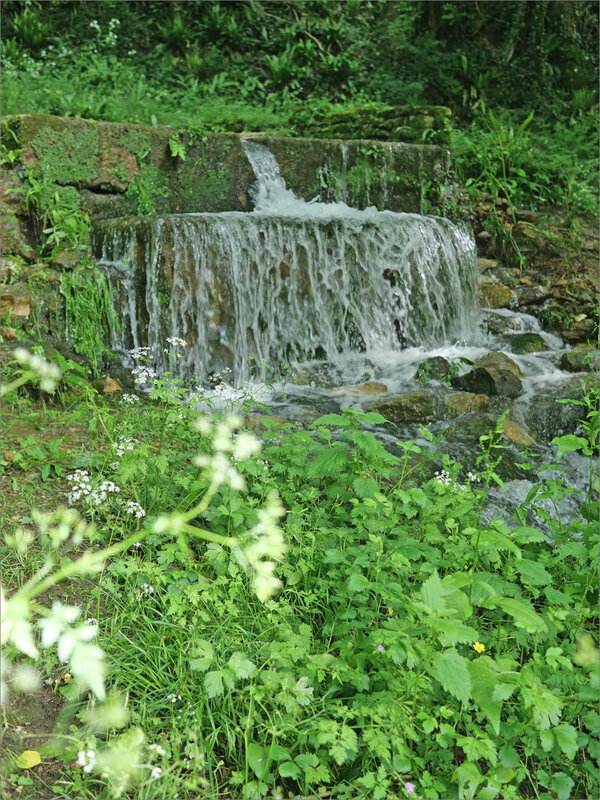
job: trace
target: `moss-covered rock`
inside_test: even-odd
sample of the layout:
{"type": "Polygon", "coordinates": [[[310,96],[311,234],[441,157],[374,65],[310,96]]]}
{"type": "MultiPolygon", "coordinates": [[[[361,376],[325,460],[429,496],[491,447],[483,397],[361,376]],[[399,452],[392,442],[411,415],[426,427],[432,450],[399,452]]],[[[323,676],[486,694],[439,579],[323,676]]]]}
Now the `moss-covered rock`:
{"type": "Polygon", "coordinates": [[[598,370],[599,366],[598,350],[591,345],[580,345],[574,349],[562,354],[559,364],[561,369],[572,373],[585,372],[594,372],[598,370]]]}
{"type": "Polygon", "coordinates": [[[514,301],[516,296],[514,290],[498,281],[493,279],[479,280],[478,287],[481,306],[484,308],[509,308],[514,301]]]}
{"type": "Polygon", "coordinates": [[[425,382],[431,380],[435,380],[440,381],[447,377],[450,373],[452,368],[450,363],[446,358],[439,356],[433,356],[419,363],[415,377],[418,381],[425,382]]]}
{"type": "Polygon", "coordinates": [[[381,414],[387,419],[394,422],[428,422],[433,420],[435,416],[434,409],[434,399],[431,393],[418,391],[389,396],[363,403],[365,410],[376,411],[381,414]]]}
{"type": "Polygon", "coordinates": [[[504,353],[500,351],[491,351],[477,359],[477,365],[488,368],[507,371],[519,379],[525,376],[516,362],[504,353]]]}
{"type": "Polygon", "coordinates": [[[519,334],[511,335],[509,339],[510,347],[513,353],[518,354],[526,354],[544,351],[547,349],[544,339],[540,334],[534,333],[525,333],[523,334],[519,334]]]}
{"type": "Polygon", "coordinates": [[[483,411],[489,409],[490,405],[489,397],[484,394],[478,394],[467,392],[457,392],[446,395],[442,400],[442,405],[444,417],[448,419],[455,418],[467,413],[478,411],[483,411]]]}

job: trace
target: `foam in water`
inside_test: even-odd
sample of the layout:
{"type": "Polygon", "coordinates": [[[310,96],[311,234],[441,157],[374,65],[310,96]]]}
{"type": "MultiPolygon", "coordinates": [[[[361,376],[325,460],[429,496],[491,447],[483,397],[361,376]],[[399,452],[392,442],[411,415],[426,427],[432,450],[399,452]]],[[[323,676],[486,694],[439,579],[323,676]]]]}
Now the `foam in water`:
{"type": "Polygon", "coordinates": [[[93,245],[100,262],[109,268],[112,284],[120,298],[121,331],[112,345],[123,350],[146,343],[152,348],[158,369],[169,366],[163,349],[166,336],[180,336],[190,344],[176,368],[183,374],[203,377],[231,365],[235,384],[245,381],[252,371],[261,375],[277,373],[281,365],[317,358],[335,362],[354,354],[397,352],[409,346],[438,346],[472,338],[477,322],[475,247],[470,231],[445,219],[369,209],[361,212],[342,203],[304,202],[286,188],[273,155],[261,144],[247,141],[243,145],[258,180],[253,190],[255,209],[249,213],[234,212],[175,215],[98,222],[93,230],[93,245]]]}

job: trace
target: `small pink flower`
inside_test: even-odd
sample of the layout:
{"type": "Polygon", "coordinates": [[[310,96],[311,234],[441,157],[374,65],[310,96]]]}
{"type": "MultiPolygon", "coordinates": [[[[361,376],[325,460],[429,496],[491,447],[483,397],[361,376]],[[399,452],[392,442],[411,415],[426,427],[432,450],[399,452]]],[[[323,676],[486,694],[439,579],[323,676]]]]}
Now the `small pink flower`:
{"type": "Polygon", "coordinates": [[[407,794],[411,794],[415,792],[415,787],[413,783],[408,781],[405,785],[405,789],[407,793],[407,794]]]}
{"type": "Polygon", "coordinates": [[[133,546],[137,548],[141,547],[141,542],[137,541],[139,542],[135,542],[133,546]]]}
{"type": "Polygon", "coordinates": [[[384,646],[382,644],[378,644],[376,649],[380,652],[384,652],[385,650],[384,646]]]}

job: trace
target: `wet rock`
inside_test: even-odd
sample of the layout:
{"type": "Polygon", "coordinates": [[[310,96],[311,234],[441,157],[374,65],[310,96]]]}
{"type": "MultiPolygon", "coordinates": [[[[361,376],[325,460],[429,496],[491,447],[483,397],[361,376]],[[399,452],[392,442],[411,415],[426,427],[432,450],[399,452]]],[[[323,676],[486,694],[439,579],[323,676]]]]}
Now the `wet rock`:
{"type": "Polygon", "coordinates": [[[429,380],[442,380],[451,372],[451,364],[446,358],[439,356],[434,356],[419,363],[415,378],[420,381],[425,382],[429,380]]]}
{"type": "Polygon", "coordinates": [[[0,295],[0,314],[3,318],[8,312],[10,318],[29,318],[31,313],[31,297],[29,291],[25,288],[16,285],[12,287],[6,287],[5,291],[0,295]]]}
{"type": "Polygon", "coordinates": [[[326,390],[336,396],[350,396],[358,398],[365,396],[380,394],[387,392],[387,386],[381,383],[373,381],[368,381],[358,385],[346,385],[326,390]]]}
{"type": "Polygon", "coordinates": [[[104,378],[102,385],[102,392],[106,394],[117,392],[123,392],[122,388],[117,381],[110,376],[106,375],[104,378]]]}
{"type": "Polygon", "coordinates": [[[569,328],[560,332],[563,339],[567,342],[571,344],[587,342],[591,340],[593,336],[595,328],[595,323],[593,319],[587,318],[574,323],[569,328]]]}
{"type": "Polygon", "coordinates": [[[523,324],[521,317],[517,315],[508,315],[489,312],[484,319],[485,326],[490,333],[497,335],[510,335],[522,330],[523,324]]]}
{"type": "Polygon", "coordinates": [[[0,330],[0,334],[2,338],[8,341],[17,339],[17,334],[14,329],[7,326],[3,326],[0,330]]]}
{"type": "Polygon", "coordinates": [[[477,267],[480,272],[491,270],[495,270],[499,267],[499,262],[493,259],[483,258],[479,258],[477,262],[477,267]]]}
{"type": "Polygon", "coordinates": [[[52,266],[62,270],[72,270],[79,264],[80,258],[79,254],[71,250],[64,250],[56,254],[52,259],[52,266]]]}
{"type": "Polygon", "coordinates": [[[477,359],[477,366],[499,370],[504,370],[509,372],[519,379],[525,376],[516,362],[504,353],[500,351],[492,351],[477,359]]]}
{"type": "Polygon", "coordinates": [[[492,396],[499,395],[512,398],[516,397],[522,392],[522,385],[520,379],[511,372],[505,369],[496,369],[492,367],[486,367],[478,366],[461,376],[456,376],[451,379],[451,385],[455,388],[467,392],[492,396]]]}
{"type": "Polygon", "coordinates": [[[517,302],[519,306],[525,306],[539,304],[552,296],[552,291],[549,287],[545,287],[540,285],[534,286],[523,286],[518,288],[516,292],[517,302]]]}
{"type": "Polygon", "coordinates": [[[574,349],[562,354],[559,365],[562,370],[575,373],[582,372],[594,372],[598,370],[599,366],[599,359],[597,350],[592,345],[580,345],[574,349]]]}
{"type": "Polygon", "coordinates": [[[534,333],[525,333],[523,334],[511,335],[509,339],[511,349],[513,353],[520,354],[526,354],[544,351],[547,349],[543,338],[540,334],[534,333]]]}
{"type": "Polygon", "coordinates": [[[518,423],[512,419],[508,418],[503,420],[502,427],[504,435],[513,443],[522,446],[530,446],[536,443],[534,438],[518,423]]]}
{"type": "Polygon", "coordinates": [[[570,403],[556,402],[567,398],[580,399],[581,393],[572,385],[575,378],[571,378],[563,384],[555,385],[538,394],[535,401],[527,406],[522,412],[523,421],[527,428],[537,439],[548,443],[555,437],[571,434],[577,434],[581,428],[580,421],[585,412],[581,405],[575,405],[570,403]]]}
{"type": "Polygon", "coordinates": [[[367,411],[376,411],[381,414],[387,419],[394,422],[429,422],[435,418],[433,393],[416,391],[390,396],[365,403],[363,407],[367,411]]]}
{"type": "Polygon", "coordinates": [[[457,392],[445,396],[442,400],[443,413],[445,418],[449,419],[458,417],[464,414],[476,411],[483,411],[489,409],[490,404],[489,397],[484,394],[477,394],[466,392],[457,392]]]}
{"type": "Polygon", "coordinates": [[[478,284],[481,306],[484,308],[509,308],[515,297],[515,292],[509,287],[496,280],[480,280],[478,284]]]}

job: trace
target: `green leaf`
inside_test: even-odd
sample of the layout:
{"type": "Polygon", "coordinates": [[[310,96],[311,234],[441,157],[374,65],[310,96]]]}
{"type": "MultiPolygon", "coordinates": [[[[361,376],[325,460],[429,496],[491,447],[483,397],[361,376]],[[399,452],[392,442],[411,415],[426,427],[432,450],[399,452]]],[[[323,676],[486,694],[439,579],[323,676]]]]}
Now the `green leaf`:
{"type": "Polygon", "coordinates": [[[445,602],[443,598],[443,591],[442,584],[436,568],[430,577],[425,581],[421,587],[421,597],[426,606],[433,611],[439,610],[445,607],[445,602]]]}
{"type": "Polygon", "coordinates": [[[50,473],[51,468],[51,464],[45,463],[41,468],[41,479],[44,483],[46,481],[50,473]]]}
{"type": "Polygon", "coordinates": [[[256,667],[242,652],[234,652],[231,657],[228,663],[235,674],[237,678],[246,679],[251,677],[256,671],[256,667]]]}
{"type": "Polygon", "coordinates": [[[474,538],[479,536],[479,547],[482,551],[489,549],[500,551],[509,551],[519,557],[522,552],[509,537],[498,531],[489,529],[481,532],[477,531],[473,534],[474,538]]]}
{"type": "Polygon", "coordinates": [[[372,478],[365,478],[357,477],[352,483],[356,495],[362,499],[373,497],[379,489],[378,482],[372,478]]]}
{"type": "Polygon", "coordinates": [[[214,657],[214,652],[211,644],[206,640],[199,640],[194,646],[192,650],[192,654],[194,657],[190,659],[189,666],[192,671],[206,671],[212,662],[214,657]]]}
{"type": "Polygon", "coordinates": [[[554,735],[551,730],[544,730],[540,732],[540,742],[543,750],[548,753],[553,749],[554,743],[554,735]]]}
{"type": "Polygon", "coordinates": [[[302,771],[299,766],[289,761],[281,763],[278,767],[279,775],[283,778],[288,777],[296,779],[300,776],[302,771]]]}
{"type": "Polygon", "coordinates": [[[258,743],[250,742],[247,747],[246,754],[247,760],[250,767],[258,779],[261,780],[265,774],[269,766],[268,753],[268,748],[260,745],[258,743]]]}
{"type": "Polygon", "coordinates": [[[581,450],[586,455],[590,455],[591,453],[587,440],[585,438],[572,435],[564,435],[566,436],[556,437],[550,443],[557,446],[557,457],[560,458],[566,453],[581,450]]]}
{"type": "Polygon", "coordinates": [[[475,703],[487,717],[495,733],[499,736],[500,718],[503,704],[502,699],[493,697],[494,690],[498,683],[498,676],[496,666],[492,659],[486,656],[482,656],[468,663],[472,689],[472,696],[475,703]]]}
{"type": "Polygon", "coordinates": [[[437,653],[433,659],[433,676],[438,679],[444,689],[464,704],[468,702],[471,696],[471,680],[467,664],[464,658],[454,651],[447,651],[443,653],[437,653]]]}
{"type": "Polygon", "coordinates": [[[345,450],[338,446],[328,447],[322,449],[310,465],[308,471],[309,477],[317,477],[325,475],[337,475],[347,463],[349,459],[345,450]]]}
{"type": "Polygon", "coordinates": [[[352,423],[347,418],[337,414],[329,414],[323,415],[314,421],[309,427],[309,429],[314,429],[323,426],[333,426],[345,429],[351,427],[352,423]]]}
{"type": "Polygon", "coordinates": [[[514,564],[521,577],[521,581],[526,585],[539,586],[544,586],[552,583],[552,577],[541,563],[528,559],[522,559],[514,564]]]}
{"type": "Polygon", "coordinates": [[[347,579],[346,584],[350,592],[355,593],[363,591],[371,587],[371,583],[360,571],[352,571],[347,579]]]}
{"type": "Polygon", "coordinates": [[[569,776],[562,772],[558,772],[553,775],[550,787],[557,794],[558,800],[569,800],[572,789],[574,785],[574,781],[569,776]]]}
{"type": "Polygon", "coordinates": [[[557,742],[562,752],[566,755],[568,759],[572,761],[579,749],[577,741],[578,736],[575,728],[571,725],[567,723],[562,723],[554,728],[553,731],[557,742]]]}
{"type": "Polygon", "coordinates": [[[41,758],[39,752],[35,751],[24,751],[18,758],[15,763],[16,766],[21,769],[30,769],[40,764],[41,762],[41,758]]]}
{"type": "Polygon", "coordinates": [[[518,767],[521,764],[518,752],[512,747],[508,745],[504,745],[499,751],[499,757],[502,767],[509,769],[518,767]]]}
{"type": "Polygon", "coordinates": [[[207,672],[204,679],[204,686],[209,699],[219,696],[223,693],[223,678],[222,671],[218,670],[212,670],[214,671],[207,672]]]}
{"type": "Polygon", "coordinates": [[[530,604],[524,601],[509,597],[501,597],[496,601],[500,608],[514,618],[515,624],[531,633],[546,630],[546,624],[542,618],[533,608],[530,604]]]}

